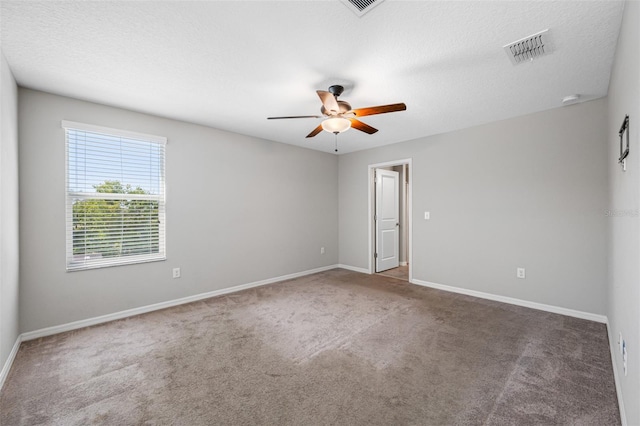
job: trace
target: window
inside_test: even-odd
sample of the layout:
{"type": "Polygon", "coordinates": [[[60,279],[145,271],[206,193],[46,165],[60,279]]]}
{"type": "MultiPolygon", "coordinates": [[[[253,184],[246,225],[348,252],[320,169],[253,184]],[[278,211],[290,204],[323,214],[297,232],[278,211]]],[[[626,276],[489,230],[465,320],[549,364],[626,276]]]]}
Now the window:
{"type": "Polygon", "coordinates": [[[70,271],[161,260],[165,260],[165,150],[166,138],[71,122],[63,121],[66,137],[66,267],[70,271]]]}

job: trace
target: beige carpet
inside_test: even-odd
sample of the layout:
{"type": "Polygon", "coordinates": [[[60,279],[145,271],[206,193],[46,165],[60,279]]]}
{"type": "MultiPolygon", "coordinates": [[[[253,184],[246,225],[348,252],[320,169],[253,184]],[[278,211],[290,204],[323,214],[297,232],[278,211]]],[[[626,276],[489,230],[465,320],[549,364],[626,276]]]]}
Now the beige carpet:
{"type": "Polygon", "coordinates": [[[0,396],[0,425],[54,424],[59,425],[257,425],[511,425],[544,424],[611,425],[620,424],[605,325],[597,323],[414,286],[395,279],[337,269],[294,280],[258,288],[59,335],[23,343],[0,396]]]}

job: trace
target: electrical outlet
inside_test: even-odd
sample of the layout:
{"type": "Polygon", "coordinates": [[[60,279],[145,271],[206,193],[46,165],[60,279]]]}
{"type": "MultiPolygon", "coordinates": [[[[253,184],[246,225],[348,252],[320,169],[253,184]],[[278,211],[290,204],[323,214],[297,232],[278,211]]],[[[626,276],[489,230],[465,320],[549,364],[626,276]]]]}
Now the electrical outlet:
{"type": "Polygon", "coordinates": [[[325,254],[325,249],[326,248],[322,247],[320,249],[320,254],[325,254]]]}
{"type": "Polygon", "coordinates": [[[524,279],[525,279],[525,268],[519,268],[521,267],[517,268],[517,278],[524,279]]]}
{"type": "Polygon", "coordinates": [[[627,350],[626,343],[623,339],[622,344],[622,351],[623,367],[624,375],[627,376],[627,350]]]}
{"type": "Polygon", "coordinates": [[[426,220],[430,220],[430,212],[425,211],[424,214],[424,219],[426,220]]]}
{"type": "Polygon", "coordinates": [[[180,278],[181,276],[181,270],[178,266],[178,268],[173,268],[173,278],[180,278]]]}

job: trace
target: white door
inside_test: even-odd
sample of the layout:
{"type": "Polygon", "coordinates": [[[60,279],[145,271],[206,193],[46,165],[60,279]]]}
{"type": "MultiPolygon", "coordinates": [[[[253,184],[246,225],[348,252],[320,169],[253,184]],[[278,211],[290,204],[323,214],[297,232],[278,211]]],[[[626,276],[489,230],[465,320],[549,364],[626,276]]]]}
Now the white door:
{"type": "Polygon", "coordinates": [[[376,191],[375,206],[376,242],[376,273],[400,266],[399,265],[399,173],[382,169],[376,169],[375,183],[376,191]]]}

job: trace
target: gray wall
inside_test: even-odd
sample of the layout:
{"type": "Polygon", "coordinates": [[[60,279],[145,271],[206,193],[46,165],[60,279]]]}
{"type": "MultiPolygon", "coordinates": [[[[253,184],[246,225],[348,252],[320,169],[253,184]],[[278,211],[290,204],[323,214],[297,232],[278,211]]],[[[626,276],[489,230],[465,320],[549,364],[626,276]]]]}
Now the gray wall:
{"type": "Polygon", "coordinates": [[[337,158],[333,155],[162,118],[20,88],[19,92],[21,249],[20,329],[25,332],[196,294],[299,272],[337,263],[338,177],[337,158]],[[166,165],[167,211],[167,261],[67,273],[65,269],[65,163],[64,132],[60,125],[62,119],[164,136],[168,138],[166,165]],[[182,267],[182,279],[171,279],[171,267],[182,267]],[[320,255],[320,246],[325,246],[326,254],[320,255]]]}
{"type": "Polygon", "coordinates": [[[609,257],[610,263],[609,274],[608,313],[611,344],[614,348],[614,362],[620,381],[628,425],[640,425],[640,271],[640,229],[639,225],[640,165],[640,82],[640,2],[626,2],[624,16],[609,87],[608,104],[608,156],[610,197],[608,209],[611,213],[607,218],[610,234],[609,257]],[[630,115],[630,155],[627,162],[627,171],[623,173],[617,163],[619,152],[618,132],[625,114],[630,115]],[[618,335],[621,331],[629,349],[628,356],[629,376],[624,376],[621,356],[617,346],[618,335]]]}
{"type": "Polygon", "coordinates": [[[525,116],[449,133],[339,156],[340,264],[368,269],[367,168],[369,164],[412,158],[413,216],[413,259],[413,278],[431,282],[604,315],[606,307],[606,220],[603,213],[607,199],[606,102],[602,99],[525,116]],[[526,280],[516,279],[516,267],[526,267],[526,280]],[[431,211],[431,221],[423,220],[423,211],[431,211]]]}
{"type": "Polygon", "coordinates": [[[0,187],[0,371],[4,365],[19,334],[18,296],[19,288],[18,190],[18,128],[17,115],[18,103],[17,86],[4,56],[0,51],[0,187]]]}

